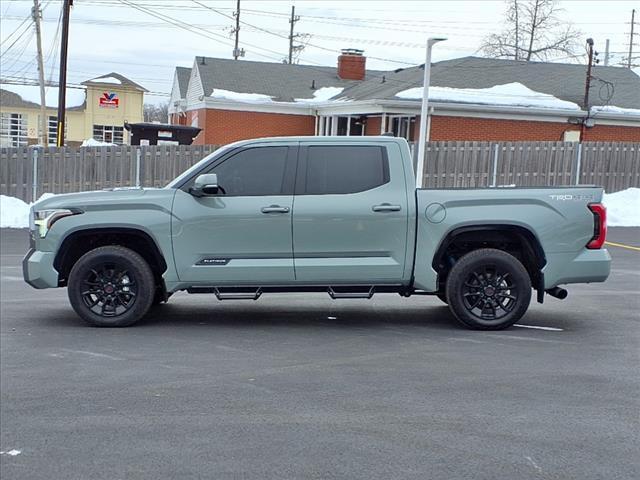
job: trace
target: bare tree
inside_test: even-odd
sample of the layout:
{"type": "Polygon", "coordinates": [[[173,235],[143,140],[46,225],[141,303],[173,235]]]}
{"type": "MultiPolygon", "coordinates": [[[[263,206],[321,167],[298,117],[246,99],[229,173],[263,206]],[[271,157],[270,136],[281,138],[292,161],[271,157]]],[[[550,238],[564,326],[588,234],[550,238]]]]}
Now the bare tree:
{"type": "Polygon", "coordinates": [[[525,61],[540,60],[546,60],[560,54],[573,55],[581,34],[568,22],[558,16],[564,11],[559,7],[556,0],[507,0],[508,6],[505,17],[506,28],[500,33],[492,34],[484,39],[480,50],[487,56],[497,58],[506,58],[525,61]]]}
{"type": "Polygon", "coordinates": [[[143,117],[145,122],[151,122],[168,123],[168,104],[169,103],[165,102],[157,105],[146,103],[143,106],[143,117]]]}

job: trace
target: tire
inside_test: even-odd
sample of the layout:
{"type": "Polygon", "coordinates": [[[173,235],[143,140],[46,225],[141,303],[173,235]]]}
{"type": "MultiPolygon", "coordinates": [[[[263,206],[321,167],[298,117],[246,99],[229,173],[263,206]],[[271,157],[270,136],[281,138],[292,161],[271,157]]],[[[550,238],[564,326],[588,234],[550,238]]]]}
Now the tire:
{"type": "Polygon", "coordinates": [[[153,303],[156,289],[152,270],[145,260],[138,254],[130,249],[119,246],[103,246],[90,251],[82,256],[71,269],[68,282],[68,294],[71,305],[77,314],[89,324],[99,327],[119,327],[130,326],[139,320],[146,314],[153,303]]]}
{"type": "Polygon", "coordinates": [[[520,261],[508,253],[494,249],[479,249],[466,254],[455,263],[450,272],[446,282],[446,293],[449,306],[456,319],[469,328],[481,330],[500,330],[510,327],[522,317],[528,308],[531,298],[531,281],[527,271],[520,261]]]}
{"type": "Polygon", "coordinates": [[[444,293],[437,293],[436,295],[438,299],[440,299],[443,303],[448,305],[448,301],[446,296],[446,292],[442,292],[444,293]]]}

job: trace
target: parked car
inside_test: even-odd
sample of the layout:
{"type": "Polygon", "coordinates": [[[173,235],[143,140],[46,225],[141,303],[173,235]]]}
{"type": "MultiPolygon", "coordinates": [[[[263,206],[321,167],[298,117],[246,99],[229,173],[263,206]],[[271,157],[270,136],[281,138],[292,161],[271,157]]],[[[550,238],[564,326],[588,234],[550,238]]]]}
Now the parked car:
{"type": "Polygon", "coordinates": [[[492,331],[509,327],[526,313],[534,289],[541,304],[546,293],[558,298],[567,297],[562,284],[606,281],[610,270],[610,256],[603,246],[606,234],[606,211],[601,202],[603,189],[593,186],[534,188],[416,189],[411,153],[404,139],[383,137],[296,137],[259,139],[229,144],[205,158],[161,189],[126,189],[59,195],[36,203],[31,210],[31,247],[23,262],[24,280],[35,288],[67,287],[71,304],[81,318],[96,326],[129,326],[142,318],[154,304],[165,302],[176,291],[213,294],[220,300],[258,299],[264,292],[328,292],[333,299],[369,298],[377,293],[397,293],[403,296],[436,294],[465,326],[492,331]]]}

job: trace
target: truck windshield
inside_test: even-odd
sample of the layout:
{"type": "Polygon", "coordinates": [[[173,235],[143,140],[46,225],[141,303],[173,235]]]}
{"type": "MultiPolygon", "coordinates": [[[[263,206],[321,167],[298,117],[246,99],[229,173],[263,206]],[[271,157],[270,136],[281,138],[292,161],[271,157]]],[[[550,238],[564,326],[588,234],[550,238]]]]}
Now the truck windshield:
{"type": "Polygon", "coordinates": [[[164,188],[174,188],[181,183],[185,179],[191,176],[195,171],[199,170],[202,166],[208,162],[213,158],[225,153],[227,151],[235,146],[235,144],[228,144],[216,150],[186,170],[177,177],[167,184],[164,188]]]}

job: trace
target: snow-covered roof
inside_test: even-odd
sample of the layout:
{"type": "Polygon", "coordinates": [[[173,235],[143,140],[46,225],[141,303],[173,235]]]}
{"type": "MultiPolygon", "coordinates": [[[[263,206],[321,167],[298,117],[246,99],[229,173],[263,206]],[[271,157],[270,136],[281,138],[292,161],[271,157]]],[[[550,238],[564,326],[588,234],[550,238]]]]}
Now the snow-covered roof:
{"type": "MultiPolygon", "coordinates": [[[[20,85],[0,83],[0,89],[13,93],[19,97],[22,102],[21,104],[16,98],[8,99],[5,103],[5,98],[3,95],[3,105],[7,106],[24,107],[28,108],[40,105],[40,87],[37,85],[20,85]]],[[[80,107],[84,105],[86,94],[85,88],[71,87],[66,88],[66,97],[65,101],[67,109],[80,107]]],[[[45,92],[46,106],[52,108],[57,108],[59,91],[59,87],[46,87],[45,92]]]]}
{"type": "Polygon", "coordinates": [[[211,98],[251,103],[267,103],[272,101],[272,97],[268,95],[256,93],[248,93],[236,92],[228,90],[222,89],[213,89],[210,95],[211,98]]]}
{"type": "Polygon", "coordinates": [[[84,85],[116,85],[133,89],[144,92],[147,92],[148,90],[126,77],[122,75],[115,72],[111,72],[109,73],[81,83],[84,85]]]}
{"type": "MultiPolygon", "coordinates": [[[[515,82],[502,85],[498,85],[488,88],[476,89],[440,87],[429,87],[429,101],[436,102],[448,102],[491,105],[544,108],[568,110],[580,110],[579,106],[575,103],[559,99],[551,95],[534,91],[519,83],[515,82]]],[[[400,99],[421,100],[423,95],[423,87],[415,87],[398,92],[395,96],[400,99]]]]}
{"type": "Polygon", "coordinates": [[[313,92],[313,98],[296,98],[294,102],[309,103],[325,102],[338,95],[344,90],[344,87],[332,87],[328,86],[326,87],[322,87],[317,90],[313,92]]]}

